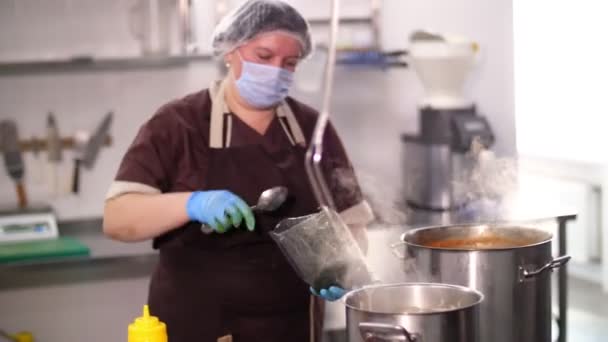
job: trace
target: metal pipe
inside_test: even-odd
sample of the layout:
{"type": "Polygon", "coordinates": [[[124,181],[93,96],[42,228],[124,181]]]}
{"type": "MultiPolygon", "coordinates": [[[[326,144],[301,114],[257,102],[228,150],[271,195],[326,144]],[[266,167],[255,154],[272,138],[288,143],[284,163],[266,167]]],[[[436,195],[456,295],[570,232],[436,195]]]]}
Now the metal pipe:
{"type": "Polygon", "coordinates": [[[321,111],[316,123],[311,142],[306,154],[305,162],[306,170],[316,198],[320,205],[335,209],[334,201],[324,176],[321,166],[323,150],[323,139],[325,131],[329,118],[335,69],[337,39],[339,24],[339,18],[340,0],[332,0],[331,5],[330,37],[329,40],[327,65],[325,70],[323,102],[321,111]]]}

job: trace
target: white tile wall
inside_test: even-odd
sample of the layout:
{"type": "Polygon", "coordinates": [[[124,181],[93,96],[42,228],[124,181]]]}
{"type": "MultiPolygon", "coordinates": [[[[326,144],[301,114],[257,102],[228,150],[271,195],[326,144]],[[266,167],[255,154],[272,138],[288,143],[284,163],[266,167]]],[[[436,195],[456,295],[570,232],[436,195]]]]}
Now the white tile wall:
{"type": "MultiPolygon", "coordinates": [[[[19,133],[22,138],[41,137],[45,134],[46,116],[49,110],[56,114],[61,135],[70,135],[79,129],[93,130],[105,113],[111,110],[115,112],[115,120],[110,133],[115,140],[112,147],[102,149],[94,169],[82,171],[81,195],[76,196],[68,193],[72,169],[73,151],[64,151],[59,181],[63,184],[64,193],[57,197],[51,198],[47,172],[46,155],[41,152],[38,163],[30,152],[26,154],[26,185],[29,197],[34,205],[42,205],[50,200],[62,219],[97,216],[102,212],[103,196],[113,177],[124,152],[132,140],[139,127],[161,105],[169,100],[207,86],[215,72],[211,64],[152,72],[145,71],[84,74],[58,74],[0,78],[0,118],[14,118],[19,126],[19,133]]],[[[14,207],[15,200],[12,182],[3,171],[0,175],[0,185],[3,190],[0,199],[0,207],[14,207]]]]}

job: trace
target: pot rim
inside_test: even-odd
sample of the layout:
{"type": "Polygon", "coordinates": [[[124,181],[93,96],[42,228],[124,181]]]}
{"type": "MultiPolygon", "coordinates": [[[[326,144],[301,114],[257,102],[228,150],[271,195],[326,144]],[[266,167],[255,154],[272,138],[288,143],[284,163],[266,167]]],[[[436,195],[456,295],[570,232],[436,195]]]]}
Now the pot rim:
{"type": "Polygon", "coordinates": [[[474,251],[479,252],[494,252],[510,250],[515,250],[534,247],[549,243],[553,240],[553,233],[548,232],[537,228],[526,227],[524,222],[518,227],[518,223],[500,222],[479,222],[477,223],[469,223],[446,225],[441,225],[422,227],[409,230],[400,235],[400,241],[404,244],[415,247],[426,249],[456,252],[470,252],[474,251]],[[406,237],[414,235],[422,231],[444,228],[468,227],[467,226],[473,227],[488,226],[504,226],[508,224],[510,228],[517,228],[535,231],[540,233],[547,234],[548,237],[544,240],[533,243],[520,246],[510,247],[484,248],[464,248],[442,247],[437,247],[419,244],[410,241],[406,241],[406,237]]]}
{"type": "Polygon", "coordinates": [[[402,283],[392,283],[367,285],[357,289],[349,291],[341,300],[344,304],[346,308],[361,312],[365,312],[377,315],[406,315],[425,316],[459,311],[468,309],[479,305],[485,300],[485,295],[478,290],[468,287],[458,285],[443,283],[417,282],[404,282],[402,283]],[[478,297],[476,301],[470,304],[456,308],[431,311],[432,312],[414,312],[410,313],[406,312],[395,313],[381,312],[375,312],[361,309],[347,303],[348,299],[358,293],[373,288],[403,287],[406,286],[420,286],[444,288],[449,288],[458,290],[464,293],[472,294],[478,297]]]}

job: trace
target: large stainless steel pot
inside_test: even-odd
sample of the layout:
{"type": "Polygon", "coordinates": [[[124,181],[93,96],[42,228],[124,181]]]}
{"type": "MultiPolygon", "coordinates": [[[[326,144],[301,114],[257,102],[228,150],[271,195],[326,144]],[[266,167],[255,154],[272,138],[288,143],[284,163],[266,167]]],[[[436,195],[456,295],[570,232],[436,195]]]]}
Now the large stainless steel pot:
{"type": "Polygon", "coordinates": [[[345,297],[347,320],[348,342],[402,341],[411,342],[479,342],[479,305],[483,299],[483,294],[465,287],[443,284],[415,283],[404,283],[402,284],[378,285],[368,286],[348,293],[345,297]]]}
{"type": "Polygon", "coordinates": [[[480,308],[480,320],[481,342],[551,342],[551,285],[549,271],[566,263],[570,257],[564,256],[554,259],[551,253],[552,234],[539,229],[503,224],[482,224],[480,225],[459,225],[422,228],[409,231],[403,234],[401,239],[405,249],[405,272],[408,280],[454,284],[473,288],[484,294],[485,299],[480,308]]]}

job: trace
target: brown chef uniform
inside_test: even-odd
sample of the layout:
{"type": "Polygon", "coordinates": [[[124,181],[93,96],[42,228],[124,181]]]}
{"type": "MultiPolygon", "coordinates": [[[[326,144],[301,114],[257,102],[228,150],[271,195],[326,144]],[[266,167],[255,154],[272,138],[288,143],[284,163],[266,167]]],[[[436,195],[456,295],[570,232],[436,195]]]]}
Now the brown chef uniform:
{"type": "MultiPolygon", "coordinates": [[[[200,223],[192,222],[154,239],[154,247],[160,249],[160,260],[151,279],[149,298],[150,309],[168,326],[169,342],[216,342],[221,336],[231,335],[234,341],[309,342],[309,286],[300,280],[267,234],[281,219],[309,214],[318,210],[304,167],[306,144],[310,140],[317,116],[314,110],[290,98],[286,99],[277,109],[277,114],[264,134],[260,134],[231,113],[224,102],[224,82],[219,82],[207,90],[192,94],[163,106],[141,129],[124,157],[115,180],[108,193],[108,200],[126,193],[159,193],[225,189],[238,195],[252,206],[263,190],[276,186],[287,186],[290,195],[280,209],[270,214],[256,214],[256,225],[254,233],[243,229],[234,229],[225,234],[202,234],[200,223]]],[[[325,137],[323,166],[338,209],[348,224],[368,224],[372,216],[354,178],[354,172],[334,128],[329,124],[325,137]]]]}

